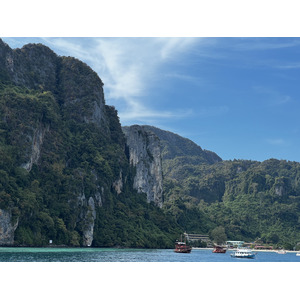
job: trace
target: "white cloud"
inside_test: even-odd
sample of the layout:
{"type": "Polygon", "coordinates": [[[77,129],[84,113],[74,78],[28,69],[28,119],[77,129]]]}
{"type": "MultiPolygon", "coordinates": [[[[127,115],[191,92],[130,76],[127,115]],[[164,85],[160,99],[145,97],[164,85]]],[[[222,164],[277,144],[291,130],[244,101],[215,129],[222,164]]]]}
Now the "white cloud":
{"type": "Polygon", "coordinates": [[[73,39],[72,38],[68,39],[64,38],[42,38],[43,42],[49,45],[49,44],[53,46],[57,49],[58,49],[64,53],[64,55],[71,56],[75,57],[80,59],[89,58],[90,54],[90,52],[80,44],[73,39]]]}
{"type": "Polygon", "coordinates": [[[127,121],[140,119],[161,118],[177,118],[189,115],[190,111],[182,112],[158,110],[151,107],[151,103],[145,103],[144,98],[160,79],[159,77],[162,73],[165,64],[187,50],[201,39],[191,38],[98,38],[83,40],[78,44],[78,40],[69,39],[65,40],[59,39],[47,39],[52,45],[71,55],[83,60],[87,63],[97,72],[104,83],[104,86],[107,102],[116,106],[119,111],[121,121],[127,121]]]}
{"type": "Polygon", "coordinates": [[[181,74],[177,73],[173,72],[175,73],[168,73],[164,76],[171,78],[178,79],[181,81],[185,81],[194,85],[199,86],[204,85],[205,83],[206,87],[208,85],[207,81],[202,78],[195,76],[188,75],[186,74],[181,74]]]}
{"type": "Polygon", "coordinates": [[[243,42],[238,42],[233,44],[233,49],[240,50],[252,51],[255,50],[263,50],[261,51],[267,50],[278,49],[295,47],[300,45],[300,40],[296,39],[290,39],[280,38],[279,40],[276,38],[241,38],[236,41],[241,41],[243,42]]]}
{"type": "Polygon", "coordinates": [[[282,105],[287,103],[291,101],[292,99],[289,95],[285,95],[272,88],[261,86],[256,86],[252,88],[254,89],[253,90],[258,93],[265,96],[265,100],[271,105],[282,105]]]}
{"type": "MultiPolygon", "coordinates": [[[[183,55],[187,52],[197,43],[204,40],[199,38],[65,38],[59,37],[57,38],[40,38],[33,42],[41,42],[47,45],[60,55],[72,56],[85,62],[95,71],[103,81],[106,100],[108,104],[116,106],[119,112],[120,119],[126,121],[142,119],[175,118],[180,118],[190,115],[190,111],[174,111],[170,109],[165,110],[156,108],[150,102],[145,100],[157,83],[161,85],[161,81],[164,76],[164,66],[169,63],[180,63],[179,55],[183,55]]],[[[185,80],[193,81],[193,77],[185,76],[185,80]]]]}
{"type": "Polygon", "coordinates": [[[272,145],[274,145],[283,146],[287,144],[287,143],[284,139],[280,138],[277,138],[273,139],[269,139],[265,140],[268,141],[266,142],[272,145]]]}
{"type": "Polygon", "coordinates": [[[130,110],[119,112],[120,119],[121,119],[126,123],[131,121],[132,120],[138,121],[143,123],[148,122],[156,122],[157,119],[168,119],[173,118],[180,119],[188,117],[194,114],[191,110],[179,111],[181,110],[170,111],[166,110],[162,111],[152,110],[144,106],[138,105],[133,105],[130,110]]]}
{"type": "Polygon", "coordinates": [[[189,38],[115,38],[111,39],[98,39],[96,50],[99,57],[95,66],[96,70],[99,70],[99,75],[102,76],[108,91],[108,97],[115,99],[122,98],[129,103],[133,101],[139,101],[138,98],[144,95],[155,81],[159,70],[163,68],[164,63],[173,58],[193,45],[198,40],[189,38]]]}
{"type": "Polygon", "coordinates": [[[195,43],[196,40],[198,42],[203,39],[199,38],[156,38],[155,41],[156,45],[158,46],[160,57],[163,60],[169,59],[175,56],[173,55],[176,54],[186,50],[187,49],[195,43]]]}
{"type": "Polygon", "coordinates": [[[292,63],[288,63],[276,66],[277,68],[282,69],[299,69],[300,67],[300,62],[296,62],[292,63]]]}

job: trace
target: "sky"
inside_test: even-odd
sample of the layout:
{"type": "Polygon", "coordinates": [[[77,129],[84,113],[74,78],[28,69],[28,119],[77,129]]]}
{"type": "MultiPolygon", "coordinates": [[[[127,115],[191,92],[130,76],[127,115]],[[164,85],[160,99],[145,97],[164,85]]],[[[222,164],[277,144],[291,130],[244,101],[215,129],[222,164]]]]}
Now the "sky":
{"type": "Polygon", "coordinates": [[[42,43],[48,46],[59,55],[72,56],[84,61],[97,73],[104,83],[105,102],[116,107],[122,125],[145,124],[154,126],[176,133],[193,141],[204,149],[215,151],[223,160],[246,159],[262,161],[271,158],[300,161],[300,121],[299,117],[300,107],[300,91],[299,87],[300,69],[300,38],[276,37],[241,38],[237,37],[199,37],[143,38],[139,37],[103,38],[62,38],[25,38],[2,38],[11,48],[19,48],[28,43],[42,43]]]}
{"type": "Polygon", "coordinates": [[[300,69],[300,38],[285,38],[270,37],[264,38],[216,37],[196,38],[190,37],[124,38],[90,38],[86,37],[80,38],[25,38],[7,37],[2,39],[12,48],[19,48],[28,43],[41,43],[48,46],[59,55],[75,57],[85,62],[97,73],[104,83],[104,89],[106,104],[116,106],[122,126],[137,124],[142,125],[146,124],[176,133],[193,141],[204,149],[214,151],[224,160],[245,159],[262,161],[271,158],[300,161],[300,121],[299,117],[300,107],[300,91],[299,87],[300,69]]]}

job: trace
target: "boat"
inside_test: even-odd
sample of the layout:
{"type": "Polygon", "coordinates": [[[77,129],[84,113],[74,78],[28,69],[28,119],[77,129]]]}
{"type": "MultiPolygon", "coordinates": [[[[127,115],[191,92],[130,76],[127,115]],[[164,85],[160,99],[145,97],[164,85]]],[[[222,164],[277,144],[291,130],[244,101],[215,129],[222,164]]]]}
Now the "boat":
{"type": "Polygon", "coordinates": [[[296,256],[300,256],[300,252],[298,252],[297,251],[296,256]]]}
{"type": "Polygon", "coordinates": [[[255,258],[256,253],[254,253],[251,249],[245,248],[238,248],[237,250],[232,253],[231,252],[231,257],[242,258],[248,258],[252,259],[255,258]]]}
{"type": "Polygon", "coordinates": [[[216,245],[215,244],[213,251],[211,252],[216,253],[226,253],[227,248],[222,246],[216,245]]]}
{"type": "Polygon", "coordinates": [[[286,254],[286,251],[282,249],[279,250],[275,252],[279,253],[277,254],[286,254]]]}
{"type": "Polygon", "coordinates": [[[181,237],[181,241],[176,241],[175,244],[175,250],[173,250],[177,253],[190,253],[192,249],[192,247],[186,244],[186,241],[183,242],[182,239],[182,235],[181,237]]]}
{"type": "Polygon", "coordinates": [[[173,250],[177,253],[190,253],[192,249],[188,244],[187,246],[185,242],[176,242],[175,245],[175,250],[173,250]]]}

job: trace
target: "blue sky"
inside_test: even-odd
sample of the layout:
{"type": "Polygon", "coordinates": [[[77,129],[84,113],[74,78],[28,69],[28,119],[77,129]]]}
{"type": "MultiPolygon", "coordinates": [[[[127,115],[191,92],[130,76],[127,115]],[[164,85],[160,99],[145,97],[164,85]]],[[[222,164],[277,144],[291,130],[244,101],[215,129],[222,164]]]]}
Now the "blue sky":
{"type": "Polygon", "coordinates": [[[2,39],[13,48],[20,47],[27,43],[43,43],[60,55],[73,56],[85,62],[95,70],[104,83],[106,103],[115,106],[118,111],[122,125],[147,124],[177,133],[192,140],[204,149],[214,151],[223,159],[248,159],[261,161],[272,158],[300,161],[300,123],[299,119],[300,105],[300,91],[299,87],[300,69],[300,38],[279,38],[275,37],[263,38],[238,37],[176,38],[61,38],[6,38],[2,39]]]}

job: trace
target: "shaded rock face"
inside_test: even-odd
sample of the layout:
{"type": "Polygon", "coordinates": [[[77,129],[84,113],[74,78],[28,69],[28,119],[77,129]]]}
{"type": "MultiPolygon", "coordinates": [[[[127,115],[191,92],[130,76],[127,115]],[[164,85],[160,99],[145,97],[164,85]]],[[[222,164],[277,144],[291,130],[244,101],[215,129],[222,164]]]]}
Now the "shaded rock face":
{"type": "Polygon", "coordinates": [[[146,130],[154,133],[160,140],[161,145],[162,159],[165,160],[172,159],[176,157],[180,157],[197,156],[199,163],[203,163],[212,164],[222,161],[222,160],[217,154],[213,152],[208,150],[204,150],[198,145],[188,139],[171,132],[167,131],[152,126],[144,125],[142,127],[146,130]]]}
{"type": "Polygon", "coordinates": [[[59,61],[58,56],[49,48],[41,44],[29,44],[20,49],[13,50],[8,47],[4,47],[6,53],[2,52],[4,55],[4,65],[6,68],[6,73],[10,80],[17,85],[24,86],[33,89],[44,89],[53,91],[56,87],[56,77],[58,61],[59,61]]]}
{"type": "Polygon", "coordinates": [[[57,77],[59,88],[59,92],[62,98],[62,102],[65,118],[73,119],[79,122],[94,123],[100,127],[104,127],[106,132],[107,132],[108,121],[105,112],[105,103],[103,89],[103,84],[101,80],[93,70],[85,64],[73,58],[67,57],[62,57],[57,77]]]}
{"type": "Polygon", "coordinates": [[[160,142],[157,136],[153,133],[144,129],[143,127],[136,125],[128,127],[123,127],[123,131],[127,139],[127,145],[129,149],[129,156],[130,162],[136,169],[136,174],[134,180],[134,187],[138,192],[147,194],[147,202],[154,202],[158,207],[162,207],[163,201],[163,183],[162,170],[161,155],[160,142]]]}
{"type": "Polygon", "coordinates": [[[41,125],[39,127],[34,130],[32,136],[27,137],[31,140],[32,144],[31,150],[28,155],[29,157],[27,162],[20,166],[24,168],[28,171],[30,171],[33,165],[33,164],[37,164],[40,156],[42,144],[43,144],[43,140],[46,132],[49,131],[49,126],[45,127],[41,125]]]}
{"type": "Polygon", "coordinates": [[[120,171],[120,175],[118,180],[116,180],[113,184],[113,186],[118,195],[122,192],[123,186],[123,180],[122,171],[120,171]]]}
{"type": "Polygon", "coordinates": [[[95,196],[95,200],[92,196],[87,200],[84,193],[78,197],[79,204],[82,208],[80,218],[80,220],[77,220],[83,222],[83,246],[91,247],[93,241],[94,227],[95,222],[96,218],[96,210],[97,206],[100,207],[102,206],[102,202],[100,193],[98,191],[96,195],[95,196]]]}
{"type": "Polygon", "coordinates": [[[9,246],[13,245],[14,241],[14,233],[18,225],[18,221],[14,224],[12,224],[12,216],[10,211],[8,210],[6,210],[0,209],[0,246],[5,245],[5,246],[9,246]]]}
{"type": "Polygon", "coordinates": [[[19,49],[12,49],[0,40],[0,80],[12,82],[17,85],[41,91],[45,90],[50,91],[58,96],[60,104],[63,106],[63,113],[66,118],[74,119],[79,122],[93,123],[100,127],[106,132],[108,132],[108,121],[105,112],[105,104],[102,81],[92,69],[84,63],[72,57],[61,57],[57,55],[49,48],[41,44],[28,44],[19,49]]]}

